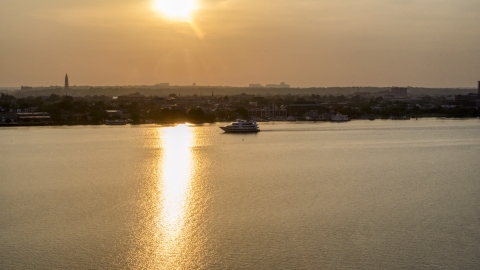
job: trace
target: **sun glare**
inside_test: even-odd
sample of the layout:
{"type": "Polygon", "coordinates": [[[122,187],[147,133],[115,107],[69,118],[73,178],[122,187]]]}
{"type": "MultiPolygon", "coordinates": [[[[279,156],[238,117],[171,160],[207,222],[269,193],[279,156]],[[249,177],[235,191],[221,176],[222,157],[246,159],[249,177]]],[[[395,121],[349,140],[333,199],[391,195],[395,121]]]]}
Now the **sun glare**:
{"type": "Polygon", "coordinates": [[[167,17],[171,19],[184,20],[190,20],[193,13],[197,7],[196,0],[153,0],[153,6],[156,11],[167,17]]]}

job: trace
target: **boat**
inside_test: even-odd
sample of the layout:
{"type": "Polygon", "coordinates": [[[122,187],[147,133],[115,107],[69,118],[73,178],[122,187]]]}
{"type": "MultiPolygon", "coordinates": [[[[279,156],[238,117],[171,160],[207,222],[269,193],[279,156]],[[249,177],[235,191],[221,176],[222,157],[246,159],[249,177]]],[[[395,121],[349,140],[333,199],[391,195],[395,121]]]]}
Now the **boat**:
{"type": "Polygon", "coordinates": [[[127,123],[127,121],[123,120],[106,120],[104,121],[105,125],[126,125],[127,123]]]}
{"type": "Polygon", "coordinates": [[[237,120],[236,122],[230,123],[232,124],[226,126],[220,127],[223,130],[227,133],[244,133],[259,132],[260,130],[256,122],[257,121],[237,120]]]}

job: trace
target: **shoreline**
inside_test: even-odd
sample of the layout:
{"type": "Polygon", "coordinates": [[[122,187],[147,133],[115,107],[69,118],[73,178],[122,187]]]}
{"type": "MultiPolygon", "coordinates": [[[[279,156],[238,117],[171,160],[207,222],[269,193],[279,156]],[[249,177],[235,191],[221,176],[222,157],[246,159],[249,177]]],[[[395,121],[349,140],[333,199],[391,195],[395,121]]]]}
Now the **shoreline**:
{"type": "MultiPolygon", "coordinates": [[[[176,122],[150,123],[127,123],[123,125],[108,125],[103,123],[101,124],[51,124],[47,125],[43,124],[20,124],[16,123],[14,124],[0,123],[0,128],[19,127],[43,127],[82,126],[133,126],[152,125],[167,126],[183,124],[199,125],[214,124],[229,123],[233,121],[199,122],[195,123],[195,122],[182,121],[176,122]]],[[[302,123],[345,123],[353,121],[373,121],[375,120],[403,122],[408,121],[414,121],[426,119],[443,120],[456,120],[454,121],[471,120],[480,119],[471,117],[469,118],[465,118],[431,117],[418,117],[417,119],[413,118],[404,120],[405,119],[386,119],[378,118],[373,120],[367,119],[353,119],[346,121],[324,121],[320,120],[316,121],[308,120],[286,121],[272,120],[274,121],[263,121],[257,123],[293,123],[297,122],[302,123]]]]}

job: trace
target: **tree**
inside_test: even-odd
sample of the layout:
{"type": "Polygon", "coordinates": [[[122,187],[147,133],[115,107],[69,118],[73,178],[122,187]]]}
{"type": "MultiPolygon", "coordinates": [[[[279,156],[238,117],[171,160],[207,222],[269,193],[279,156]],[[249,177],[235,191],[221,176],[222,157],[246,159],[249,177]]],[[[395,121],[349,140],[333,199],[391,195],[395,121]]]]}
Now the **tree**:
{"type": "Polygon", "coordinates": [[[140,121],[140,115],[137,113],[132,113],[131,115],[133,123],[139,123],[140,121]]]}
{"type": "Polygon", "coordinates": [[[340,102],[345,101],[348,99],[343,95],[339,96],[335,99],[340,102]]]}
{"type": "Polygon", "coordinates": [[[299,98],[295,101],[298,103],[305,103],[306,102],[305,98],[301,97],[303,98],[299,98]]]}
{"type": "Polygon", "coordinates": [[[79,118],[79,122],[83,124],[84,124],[88,123],[88,119],[87,115],[83,115],[79,118]]]}
{"type": "Polygon", "coordinates": [[[416,106],[414,106],[413,111],[414,114],[419,114],[421,112],[420,107],[416,106]]]}
{"type": "Polygon", "coordinates": [[[61,99],[59,95],[53,94],[51,94],[50,97],[49,97],[45,100],[50,103],[56,102],[60,100],[61,99]]]}
{"type": "Polygon", "coordinates": [[[0,96],[0,100],[11,101],[11,100],[15,100],[15,97],[7,94],[2,93],[0,96]]]}
{"type": "Polygon", "coordinates": [[[363,114],[371,114],[372,110],[372,109],[368,104],[364,104],[363,106],[362,104],[361,110],[363,114]]]}
{"type": "Polygon", "coordinates": [[[245,108],[241,107],[239,108],[238,108],[234,111],[238,114],[243,118],[245,119],[248,118],[248,112],[245,108]]]}

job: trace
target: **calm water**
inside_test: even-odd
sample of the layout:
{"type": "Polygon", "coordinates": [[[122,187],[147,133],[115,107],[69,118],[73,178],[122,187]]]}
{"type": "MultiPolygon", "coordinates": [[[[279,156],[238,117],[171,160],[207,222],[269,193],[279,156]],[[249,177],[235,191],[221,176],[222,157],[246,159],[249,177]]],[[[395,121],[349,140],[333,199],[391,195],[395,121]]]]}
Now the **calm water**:
{"type": "Polygon", "coordinates": [[[384,121],[377,120],[342,123],[260,123],[262,132],[255,134],[223,134],[218,125],[162,127],[158,126],[17,128],[0,129],[0,269],[346,269],[389,269],[410,268],[480,269],[480,120],[438,120],[384,121]]]}

